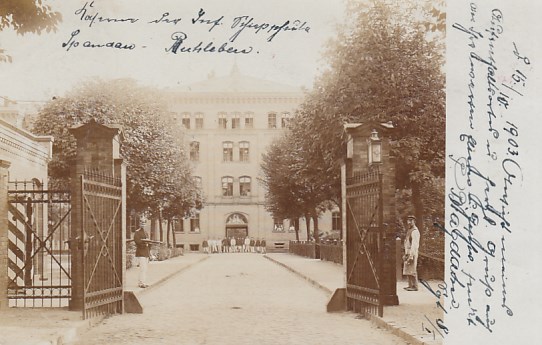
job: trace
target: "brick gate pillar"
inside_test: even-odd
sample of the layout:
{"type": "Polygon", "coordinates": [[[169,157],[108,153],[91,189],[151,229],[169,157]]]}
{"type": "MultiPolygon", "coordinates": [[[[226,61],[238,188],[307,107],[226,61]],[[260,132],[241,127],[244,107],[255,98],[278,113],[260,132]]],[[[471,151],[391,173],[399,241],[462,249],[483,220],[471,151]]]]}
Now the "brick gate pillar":
{"type": "Polygon", "coordinates": [[[395,195],[396,191],[395,182],[396,175],[395,166],[395,158],[388,153],[388,157],[387,161],[383,163],[382,171],[383,175],[382,189],[384,202],[384,217],[385,221],[384,228],[384,256],[385,260],[383,264],[384,286],[384,305],[398,305],[399,303],[397,292],[396,259],[396,235],[397,231],[396,226],[396,203],[395,195]]]}
{"type": "MultiPolygon", "coordinates": [[[[86,170],[92,170],[112,176],[119,177],[125,177],[122,161],[120,157],[120,126],[99,124],[92,120],[90,122],[70,129],[77,142],[76,156],[71,175],[71,216],[72,228],[70,237],[72,258],[72,298],[69,306],[71,310],[83,310],[84,279],[83,274],[83,241],[84,235],[82,227],[82,200],[81,180],[86,170]]],[[[126,222],[124,204],[123,199],[122,214],[122,231],[125,235],[126,222]]],[[[122,255],[125,256],[125,239],[123,245],[122,255]]],[[[125,186],[124,178],[121,185],[125,186]]]]}
{"type": "MultiPolygon", "coordinates": [[[[350,176],[355,172],[377,169],[382,175],[382,191],[383,207],[381,211],[383,227],[383,238],[384,242],[381,280],[383,305],[398,305],[396,270],[396,251],[395,247],[396,229],[395,178],[395,159],[391,154],[391,143],[390,134],[393,129],[392,123],[365,123],[361,124],[345,124],[345,129],[350,138],[347,147],[347,160],[343,165],[343,179],[350,176]]],[[[346,206],[343,202],[343,215],[346,215],[346,206]]],[[[344,189],[343,198],[347,195],[344,189]]],[[[346,262],[346,251],[344,261],[346,262]]]]}
{"type": "Polygon", "coordinates": [[[8,308],[8,300],[7,296],[9,276],[8,275],[8,170],[11,164],[10,162],[4,160],[0,160],[0,310],[8,308]]]}

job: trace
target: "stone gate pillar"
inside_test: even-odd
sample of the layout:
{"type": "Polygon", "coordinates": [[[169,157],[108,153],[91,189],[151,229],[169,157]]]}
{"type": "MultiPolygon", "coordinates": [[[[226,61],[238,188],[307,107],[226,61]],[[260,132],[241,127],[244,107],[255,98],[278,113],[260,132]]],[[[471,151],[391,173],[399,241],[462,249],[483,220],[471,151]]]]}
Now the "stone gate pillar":
{"type": "MultiPolygon", "coordinates": [[[[121,278],[124,285],[126,281],[126,263],[127,257],[126,253],[127,249],[127,234],[129,231],[127,223],[127,209],[126,198],[127,194],[126,179],[126,164],[122,158],[118,158],[114,159],[115,166],[114,173],[114,177],[119,178],[122,182],[122,193],[121,210],[122,244],[122,267],[121,278]]],[[[125,312],[124,308],[125,304],[123,302],[123,308],[122,313],[125,312]]]]}
{"type": "MultiPolygon", "coordinates": [[[[120,154],[121,127],[116,125],[101,125],[92,120],[88,123],[70,129],[71,134],[75,137],[77,142],[76,157],[71,174],[71,216],[72,228],[70,236],[72,259],[72,297],[70,304],[70,310],[82,310],[83,306],[84,279],[83,274],[83,261],[84,233],[81,227],[82,221],[82,200],[81,179],[85,171],[92,170],[112,176],[121,177],[122,185],[125,186],[125,171],[120,154]]],[[[121,211],[123,215],[121,226],[123,236],[122,243],[122,257],[125,258],[126,248],[126,243],[125,239],[126,229],[125,204],[123,204],[121,211]]]]}
{"type": "MultiPolygon", "coordinates": [[[[382,218],[384,247],[383,248],[383,258],[381,278],[381,284],[383,292],[383,305],[398,305],[398,299],[396,285],[396,256],[395,252],[396,224],[395,185],[395,158],[390,154],[391,144],[390,134],[394,126],[390,123],[359,123],[345,125],[345,129],[348,136],[347,151],[347,158],[342,169],[343,179],[349,178],[356,172],[363,172],[371,170],[376,170],[382,173],[382,203],[383,207],[380,214],[382,218]]],[[[346,191],[343,185],[343,201],[346,197],[346,191]]],[[[343,215],[347,210],[343,202],[343,215]]]]}
{"type": "Polygon", "coordinates": [[[0,160],[0,310],[8,308],[8,300],[7,296],[8,284],[9,279],[8,278],[8,170],[10,166],[10,162],[4,160],[0,160]]]}

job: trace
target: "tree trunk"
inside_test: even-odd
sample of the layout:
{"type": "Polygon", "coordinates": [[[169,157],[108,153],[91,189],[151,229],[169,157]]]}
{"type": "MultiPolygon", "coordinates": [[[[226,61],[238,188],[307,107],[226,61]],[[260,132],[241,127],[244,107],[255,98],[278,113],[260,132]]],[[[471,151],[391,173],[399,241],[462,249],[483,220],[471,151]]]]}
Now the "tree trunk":
{"type": "Polygon", "coordinates": [[[159,232],[160,242],[163,242],[164,240],[164,234],[162,220],[162,215],[160,211],[158,216],[159,226],[159,232]]]}
{"type": "Polygon", "coordinates": [[[171,220],[169,217],[167,220],[167,228],[166,237],[167,247],[170,248],[170,244],[171,226],[171,220]]]}
{"type": "Polygon", "coordinates": [[[343,227],[345,220],[344,218],[343,220],[343,216],[342,201],[338,206],[339,208],[341,224],[341,227],[339,233],[339,238],[342,242],[343,238],[343,227]]]}
{"type": "MultiPolygon", "coordinates": [[[[130,215],[126,215],[126,225],[127,223],[126,230],[126,240],[132,239],[132,229],[133,225],[132,222],[134,222],[134,216],[130,215]]],[[[139,227],[139,223],[135,226],[139,227]]]]}
{"type": "Polygon", "coordinates": [[[173,248],[176,248],[177,246],[175,231],[173,229],[172,234],[172,242],[173,248]]]}
{"type": "Polygon", "coordinates": [[[310,241],[310,215],[306,214],[305,216],[306,228],[307,237],[307,241],[310,241]]]}
{"type": "Polygon", "coordinates": [[[320,242],[318,224],[318,215],[316,211],[315,211],[312,217],[314,226],[313,227],[314,236],[315,242],[315,258],[318,259],[320,258],[320,242]]]}
{"type": "Polygon", "coordinates": [[[151,223],[150,238],[152,240],[156,240],[156,217],[153,215],[151,219],[151,223]]]}
{"type": "Polygon", "coordinates": [[[319,243],[320,242],[318,224],[318,216],[316,213],[312,216],[313,222],[313,231],[315,242],[319,243]]]}

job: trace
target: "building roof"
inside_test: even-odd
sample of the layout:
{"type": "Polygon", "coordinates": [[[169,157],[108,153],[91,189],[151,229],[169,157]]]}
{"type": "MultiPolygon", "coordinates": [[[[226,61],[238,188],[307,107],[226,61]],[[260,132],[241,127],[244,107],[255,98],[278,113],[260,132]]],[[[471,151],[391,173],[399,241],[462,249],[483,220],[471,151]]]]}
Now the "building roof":
{"type": "Polygon", "coordinates": [[[181,88],[175,91],[201,93],[302,93],[302,88],[274,82],[241,74],[236,64],[235,63],[229,75],[222,77],[215,77],[214,74],[210,74],[208,79],[203,81],[197,82],[181,88]]]}

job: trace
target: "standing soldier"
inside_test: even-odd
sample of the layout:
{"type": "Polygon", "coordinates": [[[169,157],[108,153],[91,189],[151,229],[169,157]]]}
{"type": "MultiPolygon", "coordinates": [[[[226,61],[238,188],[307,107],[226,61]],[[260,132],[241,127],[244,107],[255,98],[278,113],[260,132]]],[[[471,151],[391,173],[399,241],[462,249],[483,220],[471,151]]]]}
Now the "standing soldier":
{"type": "Polygon", "coordinates": [[[241,237],[237,237],[236,240],[236,250],[237,252],[241,252],[242,250],[243,243],[243,239],[241,237]]]}
{"type": "Polygon", "coordinates": [[[404,262],[403,271],[403,275],[406,275],[408,278],[408,287],[403,288],[408,291],[418,291],[417,266],[418,253],[419,247],[420,237],[420,233],[415,223],[416,219],[413,215],[407,217],[407,233],[405,239],[404,246],[405,254],[403,257],[404,262]]]}
{"type": "Polygon", "coordinates": [[[139,267],[139,273],[138,286],[141,288],[145,288],[149,286],[146,283],[146,279],[149,259],[150,253],[150,242],[151,242],[148,238],[147,234],[143,228],[144,223],[140,221],[139,227],[136,231],[134,235],[134,240],[136,247],[136,251],[135,255],[138,261],[139,267]]]}
{"type": "Polygon", "coordinates": [[[210,254],[215,253],[215,249],[216,243],[214,239],[212,238],[210,239],[208,239],[208,248],[209,246],[208,250],[210,254]]]}
{"type": "Polygon", "coordinates": [[[229,241],[227,237],[225,237],[222,241],[223,252],[225,253],[229,252],[229,241]]]}
{"type": "Polygon", "coordinates": [[[243,251],[244,253],[245,251],[245,253],[250,251],[250,239],[247,235],[244,240],[243,251]]]}
{"type": "Polygon", "coordinates": [[[260,243],[261,248],[261,252],[262,254],[266,254],[266,240],[264,239],[262,239],[260,243]]]}
{"type": "Polygon", "coordinates": [[[254,238],[250,238],[250,244],[249,242],[250,250],[253,254],[255,251],[255,243],[254,238]]]}
{"type": "Polygon", "coordinates": [[[233,253],[236,251],[236,242],[235,237],[232,236],[230,240],[230,252],[233,253]]]}

